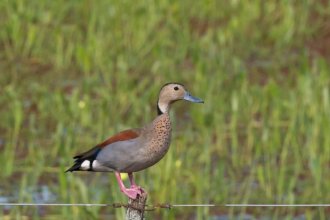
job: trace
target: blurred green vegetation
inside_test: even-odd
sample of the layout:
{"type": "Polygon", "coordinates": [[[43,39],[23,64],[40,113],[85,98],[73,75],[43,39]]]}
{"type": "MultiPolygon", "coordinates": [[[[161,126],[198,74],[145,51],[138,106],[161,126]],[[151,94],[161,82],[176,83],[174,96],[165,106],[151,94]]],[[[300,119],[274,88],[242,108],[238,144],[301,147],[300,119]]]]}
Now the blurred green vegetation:
{"type": "MultiPolygon", "coordinates": [[[[126,198],[121,195],[113,174],[85,173],[64,174],[64,170],[72,163],[71,156],[88,149],[119,130],[140,126],[151,121],[156,115],[156,102],[159,89],[166,82],[175,81],[184,83],[191,93],[206,100],[204,106],[177,102],[172,110],[173,138],[170,150],[164,159],[152,168],[136,174],[137,182],[149,192],[149,204],[166,202],[177,203],[330,203],[330,175],[330,7],[327,1],[306,0],[298,1],[241,1],[237,0],[225,1],[126,1],[84,1],[64,0],[52,1],[0,0],[0,159],[2,166],[0,176],[0,197],[15,202],[35,202],[39,191],[46,186],[54,197],[44,202],[83,203],[103,203],[126,202],[126,198]]],[[[275,219],[299,217],[306,219],[327,219],[330,214],[329,208],[216,208],[178,208],[147,213],[147,218],[178,219],[212,219],[225,214],[230,220],[247,215],[275,219]]],[[[35,219],[89,219],[115,215],[119,220],[125,210],[106,208],[51,207],[45,208],[0,208],[2,217],[21,219],[25,216],[35,219]]]]}

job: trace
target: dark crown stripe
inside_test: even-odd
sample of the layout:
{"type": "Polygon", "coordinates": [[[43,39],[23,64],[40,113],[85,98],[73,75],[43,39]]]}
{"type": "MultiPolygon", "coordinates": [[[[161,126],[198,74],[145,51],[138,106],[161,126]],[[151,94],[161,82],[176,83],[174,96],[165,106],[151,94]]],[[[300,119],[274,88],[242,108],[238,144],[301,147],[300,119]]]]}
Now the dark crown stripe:
{"type": "Polygon", "coordinates": [[[162,88],[166,86],[171,84],[175,84],[180,85],[184,87],[184,85],[180,83],[174,82],[170,82],[165,84],[162,86],[162,88]]]}

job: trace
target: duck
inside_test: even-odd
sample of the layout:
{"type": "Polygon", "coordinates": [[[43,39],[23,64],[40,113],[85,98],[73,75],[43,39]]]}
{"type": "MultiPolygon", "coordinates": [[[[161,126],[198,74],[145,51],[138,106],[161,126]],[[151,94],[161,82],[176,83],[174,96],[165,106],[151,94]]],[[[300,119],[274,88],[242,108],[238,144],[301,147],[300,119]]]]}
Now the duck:
{"type": "Polygon", "coordinates": [[[142,195],[146,191],[135,183],[133,173],[144,170],[152,166],[161,160],[168,151],[171,141],[171,133],[172,129],[169,112],[172,104],[177,101],[184,100],[195,103],[205,103],[202,99],[193,96],[188,92],[183,84],[177,83],[166,83],[160,90],[157,103],[157,117],[150,123],[140,128],[136,128],[122,131],[112,136],[85,152],[77,155],[73,157],[74,163],[66,172],[82,171],[93,172],[113,172],[115,175],[120,188],[121,192],[133,200],[142,195]],[[121,173],[127,173],[130,181],[130,187],[126,188],[121,177],[121,173]]]}

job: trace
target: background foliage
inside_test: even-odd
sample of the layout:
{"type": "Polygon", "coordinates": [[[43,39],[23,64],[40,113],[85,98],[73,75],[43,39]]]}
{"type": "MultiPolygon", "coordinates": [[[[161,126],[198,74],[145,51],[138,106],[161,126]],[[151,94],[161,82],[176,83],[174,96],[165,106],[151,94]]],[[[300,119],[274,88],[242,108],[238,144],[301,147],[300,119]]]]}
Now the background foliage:
{"type": "MultiPolygon", "coordinates": [[[[0,201],[30,202],[97,203],[125,202],[126,198],[120,193],[113,174],[77,173],[65,175],[64,171],[72,162],[72,156],[89,148],[110,135],[123,129],[140,126],[152,120],[156,114],[155,104],[160,87],[166,82],[175,81],[184,83],[191,93],[206,100],[204,106],[177,102],[172,110],[173,136],[171,148],[166,157],[157,165],[136,175],[137,181],[149,192],[149,203],[167,202],[179,203],[330,203],[330,173],[330,91],[330,7],[328,1],[305,0],[297,1],[242,1],[238,0],[224,1],[163,1],[77,1],[71,0],[46,1],[0,0],[0,161],[2,161],[0,189],[0,201]]],[[[246,209],[217,207],[211,208],[161,210],[148,214],[148,218],[179,219],[207,219],[248,217],[252,218],[325,219],[330,215],[329,208],[260,208],[246,209]]],[[[112,215],[121,218],[124,210],[92,208],[18,208],[0,207],[2,218],[78,219],[105,218],[112,215]]]]}

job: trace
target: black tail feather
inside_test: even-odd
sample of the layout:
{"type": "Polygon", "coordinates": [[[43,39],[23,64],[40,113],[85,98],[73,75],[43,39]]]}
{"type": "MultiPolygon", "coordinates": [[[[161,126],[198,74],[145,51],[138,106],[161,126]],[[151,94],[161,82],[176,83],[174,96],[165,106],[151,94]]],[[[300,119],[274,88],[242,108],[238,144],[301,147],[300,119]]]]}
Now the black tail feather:
{"type": "Polygon", "coordinates": [[[66,174],[68,172],[79,171],[80,165],[81,167],[81,162],[76,161],[74,165],[65,171],[66,174]]]}
{"type": "Polygon", "coordinates": [[[76,160],[74,161],[74,165],[64,172],[67,172],[80,171],[81,163],[82,165],[83,161],[88,160],[92,162],[94,160],[101,149],[99,147],[95,147],[90,150],[86,152],[76,156],[72,159],[76,160]]]}

